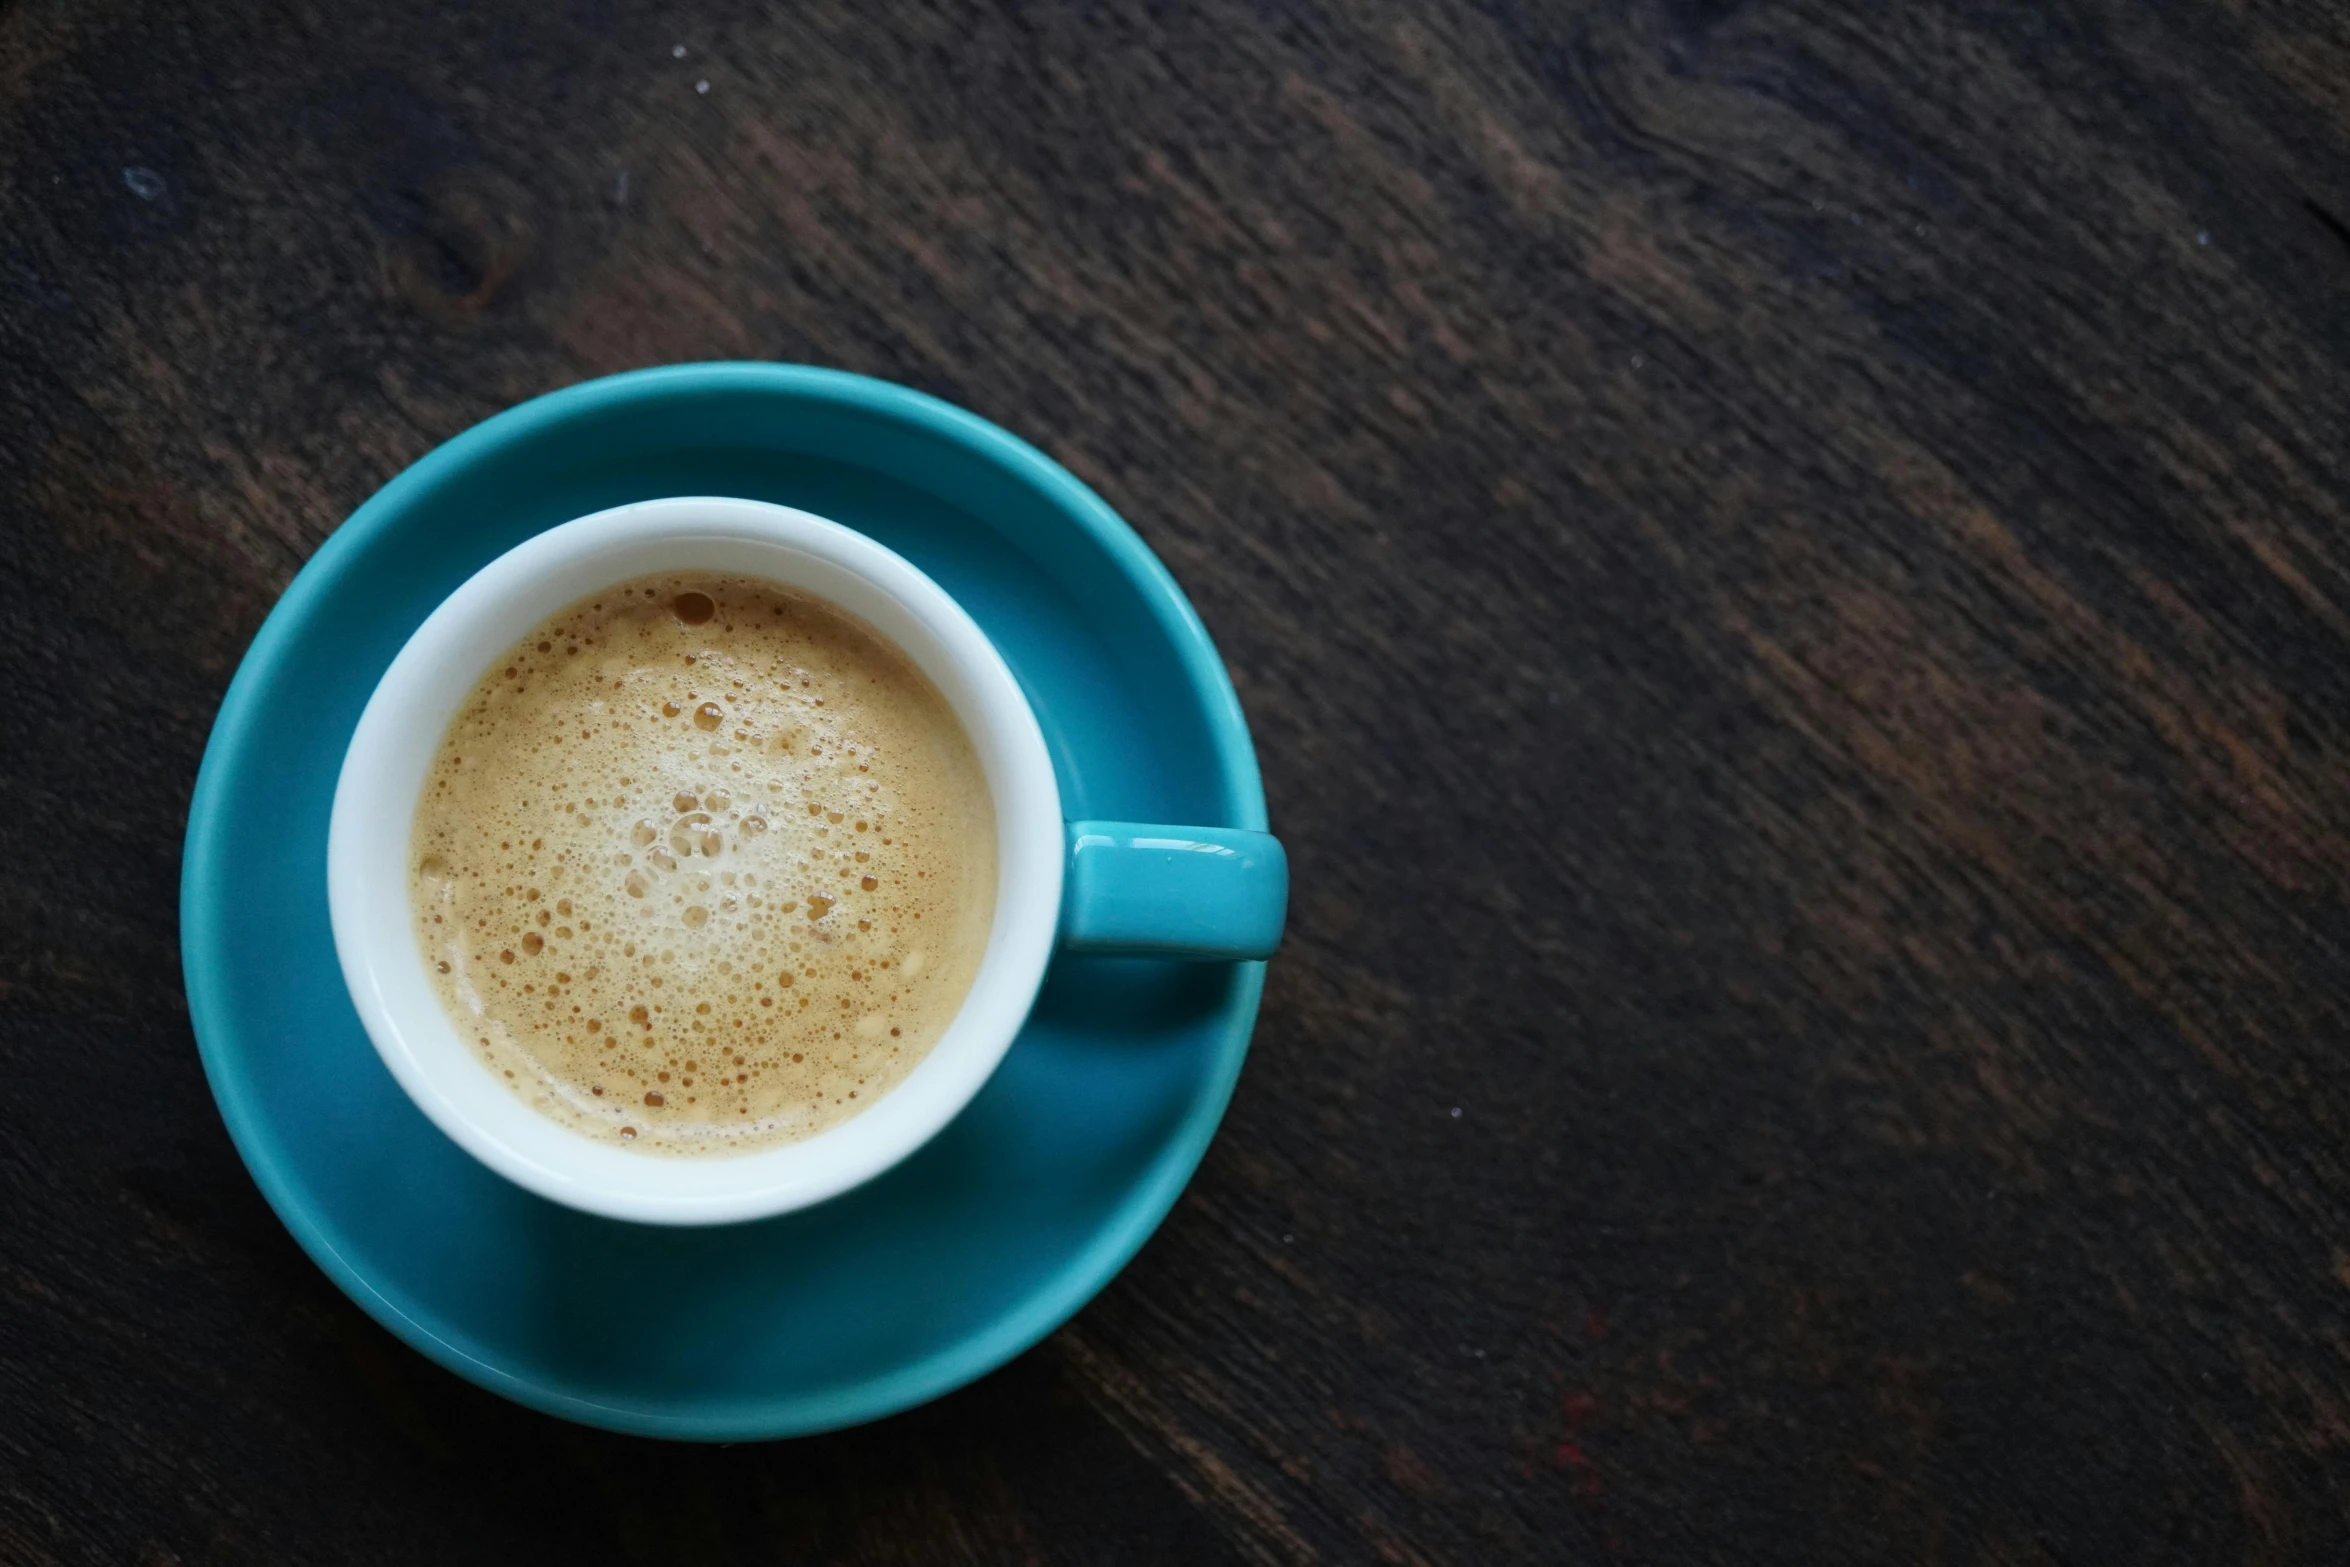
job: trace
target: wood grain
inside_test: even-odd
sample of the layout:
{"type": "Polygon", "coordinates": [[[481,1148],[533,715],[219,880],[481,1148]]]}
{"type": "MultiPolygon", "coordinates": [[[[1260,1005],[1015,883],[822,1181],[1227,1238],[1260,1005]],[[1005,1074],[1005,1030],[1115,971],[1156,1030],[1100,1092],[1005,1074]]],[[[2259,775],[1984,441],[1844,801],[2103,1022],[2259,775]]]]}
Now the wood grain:
{"type": "Polygon", "coordinates": [[[596,0],[529,6],[15,3],[0,13],[0,656],[0,1557],[13,1562],[510,1560],[548,1543],[596,1558],[770,1561],[2337,1562],[2350,1555],[2350,901],[2350,13],[2335,5],[1618,0],[1600,3],[957,7],[596,0]],[[519,398],[624,367],[722,356],[819,361],[915,384],[1016,428],[1096,484],[1176,570],[1224,650],[1254,725],[1298,893],[1253,1056],[1219,1142],[1165,1229],[1099,1301],[1022,1362],[935,1407],[838,1438],[706,1453],[596,1436],[508,1408],[404,1351],[342,1299],[277,1228],[226,1142],[197,1068],[176,973],[174,902],[183,811],[213,708],[274,594],[343,515],[428,447],[519,398]]]}

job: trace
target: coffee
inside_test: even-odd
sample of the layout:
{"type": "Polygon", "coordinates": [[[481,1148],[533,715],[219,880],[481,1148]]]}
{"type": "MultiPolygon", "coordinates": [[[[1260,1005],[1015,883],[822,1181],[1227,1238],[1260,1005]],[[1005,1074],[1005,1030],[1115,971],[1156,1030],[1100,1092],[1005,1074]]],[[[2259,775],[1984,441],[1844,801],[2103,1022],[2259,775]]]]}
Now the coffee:
{"type": "Polygon", "coordinates": [[[418,937],[442,1001],[478,1059],[541,1112],[590,1137],[660,1154],[732,1154],[807,1136],[866,1108],[915,1067],[956,1016],[987,943],[997,877],[993,806],[974,748],[945,699],[903,652],[840,608],[768,581],[676,572],[615,585],[547,619],[494,665],[461,706],[436,753],[413,827],[411,893],[418,937]]]}

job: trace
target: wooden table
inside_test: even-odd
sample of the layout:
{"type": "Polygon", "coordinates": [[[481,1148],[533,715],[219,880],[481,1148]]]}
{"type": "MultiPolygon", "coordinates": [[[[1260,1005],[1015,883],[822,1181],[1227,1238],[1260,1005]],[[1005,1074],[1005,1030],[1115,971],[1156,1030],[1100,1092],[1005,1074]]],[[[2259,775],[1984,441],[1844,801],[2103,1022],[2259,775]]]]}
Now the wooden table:
{"type": "Polygon", "coordinates": [[[2350,1551],[2350,499],[2350,11],[2339,5],[1624,0],[1611,4],[957,6],[16,1],[0,37],[0,1558],[12,1562],[598,1561],[2341,1562],[2350,1551]],[[1198,1180],[1136,1264],[1073,1323],[1002,1373],[918,1413],[824,1440],[712,1451],[605,1437],[522,1412],[435,1369],[363,1318],[283,1234],[234,1155],[198,1073],[174,948],[179,834],[206,727],[242,649],[290,574],[361,499],[429,447],[517,399],[628,366],[727,357],[826,362],[930,389],[1024,433],[1099,488],[1175,570],[1225,652],[1256,731],[1297,894],[1248,1070],[1198,1180]]]}

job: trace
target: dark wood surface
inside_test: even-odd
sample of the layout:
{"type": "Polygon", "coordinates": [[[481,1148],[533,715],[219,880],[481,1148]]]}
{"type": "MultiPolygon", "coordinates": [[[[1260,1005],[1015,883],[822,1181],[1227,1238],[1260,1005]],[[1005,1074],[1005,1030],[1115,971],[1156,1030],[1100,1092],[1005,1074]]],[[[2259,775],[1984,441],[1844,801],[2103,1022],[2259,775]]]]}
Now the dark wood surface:
{"type": "Polygon", "coordinates": [[[22,1],[0,8],[0,1561],[63,1562],[843,1561],[2339,1562],[2350,1558],[2350,1060],[2350,10],[2338,5],[1637,0],[1558,4],[961,6],[22,1]],[[429,447],[511,402],[609,370],[723,356],[822,362],[910,382],[1015,428],[1093,482],[1169,562],[1222,646],[1256,730],[1297,893],[1252,1056],[1220,1138],[1164,1229],[1095,1305],[1013,1367],[925,1410],[834,1438],[713,1452],[600,1436],[511,1408],[404,1350],[342,1298],[278,1227],[232,1152],[200,1077],[179,984],[174,904],[185,801],[220,692],[277,591],[352,506],[429,447]]]}

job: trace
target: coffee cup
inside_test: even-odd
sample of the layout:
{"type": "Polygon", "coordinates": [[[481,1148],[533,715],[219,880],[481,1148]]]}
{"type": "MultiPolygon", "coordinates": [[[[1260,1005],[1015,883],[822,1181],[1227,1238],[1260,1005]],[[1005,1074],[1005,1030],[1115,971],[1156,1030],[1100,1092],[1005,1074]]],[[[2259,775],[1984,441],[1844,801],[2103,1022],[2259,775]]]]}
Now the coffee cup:
{"type": "Polygon", "coordinates": [[[1122,954],[1201,962],[1263,959],[1278,943],[1287,901],[1287,862],[1278,842],[1264,833],[1213,827],[1064,819],[1059,786],[1038,719],[1001,654],[956,601],[912,564],[868,537],[803,511],[739,498],[683,497],[624,505],[545,530],[485,566],[433,611],[396,656],[368,702],[346,753],[333,804],[328,847],[329,906],[339,962],[359,1017],[393,1078],[438,1128],[492,1170],[549,1200],[618,1220],[677,1225],[729,1223],[771,1216],[823,1201],[885,1172],[939,1133],[985,1084],[1017,1037],[1055,953],[1122,954]],[[485,671],[546,617],[620,582],[674,572],[715,572],[772,583],[838,608],[896,648],[935,686],[974,750],[993,808],[995,890],[984,942],[963,1001],[925,1056],[867,1107],[804,1138],[719,1157],[665,1158],[586,1137],[527,1104],[471,1050],[431,978],[412,906],[412,832],[441,738],[485,671]]]}

